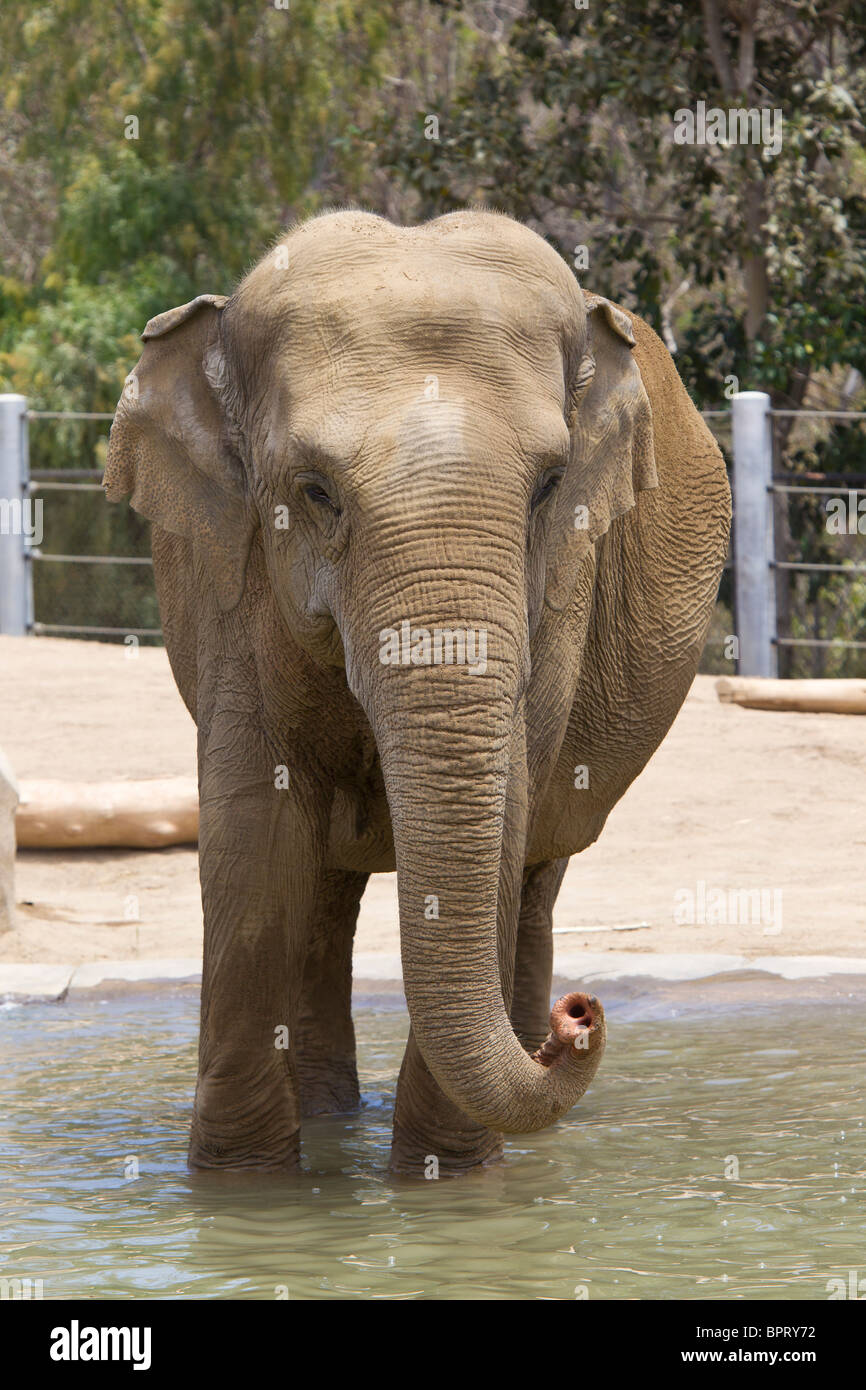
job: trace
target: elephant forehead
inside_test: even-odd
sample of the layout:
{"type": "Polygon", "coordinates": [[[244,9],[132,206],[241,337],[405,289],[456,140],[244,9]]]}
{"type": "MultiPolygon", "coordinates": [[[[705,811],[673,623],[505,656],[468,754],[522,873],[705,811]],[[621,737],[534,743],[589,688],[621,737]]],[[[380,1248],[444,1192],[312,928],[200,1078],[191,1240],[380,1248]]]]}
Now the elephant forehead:
{"type": "Polygon", "coordinates": [[[477,254],[422,252],[415,243],[389,256],[358,254],[353,244],[345,256],[281,268],[267,259],[240,292],[235,311],[244,340],[268,343],[271,362],[284,362],[296,373],[330,379],[336,374],[369,374],[375,379],[386,369],[424,375],[458,364],[512,387],[529,373],[553,384],[561,383],[563,350],[582,329],[582,298],[577,309],[558,283],[529,266],[480,259],[477,254]]]}
{"type": "MultiPolygon", "coordinates": [[[[368,464],[376,469],[387,459],[397,467],[414,469],[419,459],[458,477],[462,471],[473,472],[487,460],[496,459],[502,467],[510,457],[516,466],[563,459],[570,443],[565,417],[551,404],[545,407],[526,395],[515,397],[499,408],[454,391],[441,394],[419,392],[412,396],[397,394],[390,400],[379,400],[375,409],[338,409],[322,411],[311,401],[292,415],[289,432],[290,445],[301,454],[364,472],[368,464]]],[[[275,418],[271,438],[273,450],[279,454],[280,423],[275,418]]]]}
{"type": "Polygon", "coordinates": [[[338,342],[362,341],[371,336],[433,352],[459,344],[489,341],[492,350],[520,352],[561,336],[565,326],[564,306],[543,283],[537,283],[532,275],[517,277],[497,268],[480,268],[471,262],[443,265],[406,262],[366,268],[354,276],[332,277],[311,296],[307,286],[293,287],[287,296],[290,317],[300,331],[322,331],[338,342]]]}
{"type": "Polygon", "coordinates": [[[398,226],[376,215],[353,212],[331,213],[306,221],[289,234],[254,268],[239,290],[258,297],[265,285],[268,294],[294,282],[325,293],[329,285],[339,284],[362,292],[383,285],[397,291],[404,285],[434,285],[439,280],[449,293],[466,294],[484,275],[501,277],[505,291],[518,295],[522,283],[533,296],[548,294],[552,312],[558,307],[581,317],[584,308],[577,283],[569,267],[544,239],[511,218],[479,210],[452,213],[415,227],[398,226]]]}
{"type": "Polygon", "coordinates": [[[283,340],[269,363],[269,393],[281,418],[327,414],[354,421],[353,432],[377,423],[386,415],[399,418],[403,414],[417,422],[438,420],[442,429],[458,415],[449,408],[467,407],[471,416],[485,412],[504,427],[521,431],[541,409],[565,412],[567,388],[564,354],[552,333],[530,337],[480,318],[472,324],[444,316],[436,322],[396,319],[392,324],[333,320],[326,326],[321,319],[308,319],[283,340]]]}

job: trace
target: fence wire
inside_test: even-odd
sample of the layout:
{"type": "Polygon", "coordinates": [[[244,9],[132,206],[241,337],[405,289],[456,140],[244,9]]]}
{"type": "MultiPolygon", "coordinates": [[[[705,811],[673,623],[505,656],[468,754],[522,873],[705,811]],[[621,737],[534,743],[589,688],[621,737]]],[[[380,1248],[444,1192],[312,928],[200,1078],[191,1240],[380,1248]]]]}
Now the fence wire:
{"type": "Polygon", "coordinates": [[[161,644],[162,636],[150,552],[150,525],[127,505],[106,506],[101,481],[110,415],[84,412],[30,412],[31,497],[42,502],[42,540],[33,553],[34,631],[38,634],[121,641],[133,635],[144,644],[161,644]],[[74,454],[78,467],[56,466],[70,457],[70,435],[66,431],[58,452],[57,433],[42,421],[75,422],[80,439],[74,454]]]}
{"type": "MultiPolygon", "coordinates": [[[[773,410],[776,557],[773,567],[776,584],[780,675],[866,675],[866,570],[859,543],[866,532],[865,472],[861,471],[866,460],[866,413],[849,411],[773,410]],[[844,510],[850,522],[844,533],[828,524],[844,510]]],[[[43,539],[33,554],[35,632],[122,641],[129,635],[157,645],[162,639],[150,553],[149,525],[128,506],[105,506],[101,484],[110,415],[99,412],[27,412],[31,426],[31,496],[42,501],[43,539]],[[65,466],[71,456],[79,466],[65,466]]],[[[735,627],[732,575],[734,557],[729,554],[701,669],[730,673],[731,661],[725,650],[735,627]]],[[[731,410],[702,411],[731,468],[731,410]]]]}
{"type": "Polygon", "coordinates": [[[866,528],[866,412],[842,410],[772,410],[775,574],[778,668],[780,677],[854,677],[866,675],[866,568],[863,545],[866,528]]]}

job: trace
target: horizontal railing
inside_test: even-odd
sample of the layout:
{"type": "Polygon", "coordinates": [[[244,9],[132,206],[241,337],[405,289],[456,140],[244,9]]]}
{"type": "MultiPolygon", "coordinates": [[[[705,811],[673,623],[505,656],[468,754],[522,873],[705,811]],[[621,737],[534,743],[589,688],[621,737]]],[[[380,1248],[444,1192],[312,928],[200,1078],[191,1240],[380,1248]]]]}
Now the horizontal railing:
{"type": "MultiPolygon", "coordinates": [[[[796,480],[773,473],[775,419],[866,421],[866,412],[828,409],[773,409],[766,392],[743,392],[731,397],[731,408],[701,411],[706,421],[727,421],[732,429],[732,485],[734,497],[733,558],[725,567],[733,570],[740,673],[750,675],[776,675],[776,652],[779,647],[866,649],[866,642],[839,638],[795,637],[780,635],[776,629],[775,575],[779,572],[838,575],[855,579],[866,572],[866,562],[805,562],[776,557],[774,535],[774,504],[776,496],[838,496],[840,486],[855,496],[866,493],[866,474],[797,474],[796,480]]],[[[0,631],[112,636],[159,636],[160,628],[42,623],[33,618],[32,564],[153,567],[150,557],[45,553],[24,533],[20,537],[4,536],[0,551],[0,631]]],[[[111,412],[29,410],[24,396],[0,395],[0,499],[24,499],[43,492],[101,493],[100,469],[28,470],[28,424],[37,421],[112,421],[111,412]]]]}

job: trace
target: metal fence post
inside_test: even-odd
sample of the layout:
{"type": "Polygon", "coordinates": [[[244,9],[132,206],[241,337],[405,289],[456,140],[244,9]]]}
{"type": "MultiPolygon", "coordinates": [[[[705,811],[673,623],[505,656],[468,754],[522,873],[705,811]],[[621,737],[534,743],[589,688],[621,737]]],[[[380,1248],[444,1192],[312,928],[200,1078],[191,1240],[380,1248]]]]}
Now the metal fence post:
{"type": "Polygon", "coordinates": [[[35,525],[29,490],[27,398],[17,394],[0,394],[0,634],[23,635],[31,630],[33,620],[32,569],[29,552],[31,539],[41,544],[41,534],[35,525]]]}
{"type": "Polygon", "coordinates": [[[735,623],[739,646],[738,673],[746,676],[775,677],[777,672],[775,578],[772,566],[774,559],[772,473],[773,455],[771,404],[769,394],[752,391],[735,394],[732,399],[735,598],[736,610],[735,623]]]}

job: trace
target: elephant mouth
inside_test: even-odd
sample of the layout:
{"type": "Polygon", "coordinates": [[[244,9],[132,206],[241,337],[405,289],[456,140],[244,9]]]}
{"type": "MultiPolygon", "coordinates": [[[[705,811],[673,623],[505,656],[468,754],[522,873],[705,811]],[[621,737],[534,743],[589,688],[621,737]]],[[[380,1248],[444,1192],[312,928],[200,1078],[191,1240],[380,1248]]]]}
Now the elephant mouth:
{"type": "Polygon", "coordinates": [[[565,1064],[574,1051],[591,1051],[602,1037],[603,1011],[599,1000],[594,996],[575,991],[562,996],[554,1005],[550,1017],[550,1035],[533,1056],[533,1060],[548,1068],[565,1064]]]}

